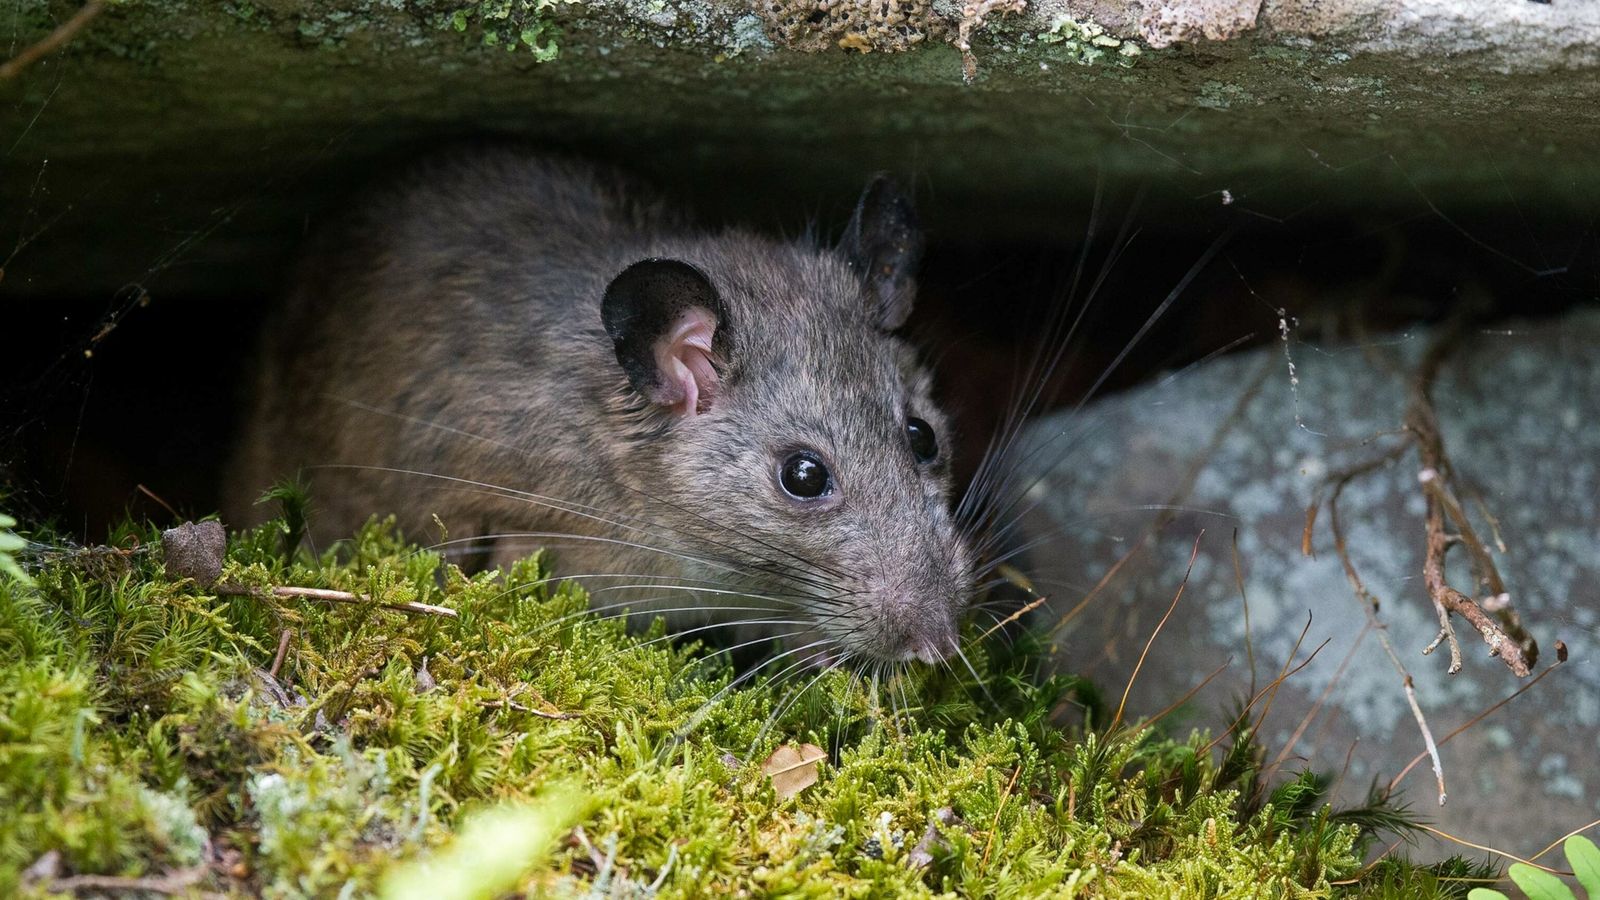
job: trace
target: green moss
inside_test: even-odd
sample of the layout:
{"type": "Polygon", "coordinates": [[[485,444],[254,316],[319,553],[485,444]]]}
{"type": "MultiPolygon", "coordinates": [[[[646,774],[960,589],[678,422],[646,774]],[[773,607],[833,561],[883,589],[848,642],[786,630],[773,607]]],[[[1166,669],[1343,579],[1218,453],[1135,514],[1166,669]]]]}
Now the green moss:
{"type": "Polygon", "coordinates": [[[1100,704],[1087,684],[1039,674],[1037,646],[972,645],[973,674],[917,671],[876,689],[844,672],[738,685],[725,657],[589,614],[582,590],[551,579],[539,554],[502,573],[466,574],[378,523],[318,558],[284,540],[295,529],[279,521],[233,539],[223,580],[234,585],[296,585],[355,590],[375,604],[320,604],[214,592],[162,572],[154,532],[130,527],[105,548],[34,553],[32,585],[0,578],[0,810],[0,894],[46,890],[49,880],[26,881],[24,870],[54,850],[61,874],[164,876],[187,871],[204,890],[276,896],[394,894],[442,872],[471,872],[457,896],[490,896],[511,889],[696,897],[712,893],[878,896],[1320,897],[1359,893],[1378,884],[1417,896],[1456,877],[1393,863],[1367,870],[1360,863],[1376,828],[1397,825],[1387,811],[1334,812],[1323,803],[1325,783],[1309,774],[1270,790],[1260,782],[1261,752],[1243,737],[1215,759],[1204,735],[1164,736],[1151,729],[1094,730],[1100,704]],[[783,799],[759,766],[779,744],[804,742],[828,749],[816,785],[783,799]],[[458,618],[408,615],[377,606],[410,601],[452,607],[458,618]],[[288,649],[275,676],[268,673],[284,633],[288,649]]]}

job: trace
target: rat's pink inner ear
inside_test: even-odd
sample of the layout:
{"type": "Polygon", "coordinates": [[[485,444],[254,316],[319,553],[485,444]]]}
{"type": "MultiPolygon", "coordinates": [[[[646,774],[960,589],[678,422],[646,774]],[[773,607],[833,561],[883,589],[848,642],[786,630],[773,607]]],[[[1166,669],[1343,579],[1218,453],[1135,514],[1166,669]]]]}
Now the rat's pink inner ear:
{"type": "Polygon", "coordinates": [[[717,393],[719,377],[712,360],[712,346],[718,320],[710,311],[700,307],[691,307],[684,310],[668,332],[658,339],[653,348],[659,378],[658,391],[652,399],[679,415],[692,416],[703,413],[710,409],[717,393]]]}

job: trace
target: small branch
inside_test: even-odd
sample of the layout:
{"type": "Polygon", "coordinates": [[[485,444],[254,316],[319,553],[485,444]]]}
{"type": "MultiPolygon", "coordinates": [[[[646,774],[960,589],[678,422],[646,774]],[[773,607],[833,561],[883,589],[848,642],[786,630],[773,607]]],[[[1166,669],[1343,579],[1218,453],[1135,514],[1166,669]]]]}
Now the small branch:
{"type": "MultiPolygon", "coordinates": [[[[1417,700],[1413,679],[1407,674],[1404,680],[1404,688],[1407,701],[1424,740],[1426,750],[1430,758],[1438,792],[1438,804],[1443,807],[1447,801],[1447,794],[1441,760],[1438,749],[1425,717],[1417,700]]],[[[1393,649],[1388,647],[1385,633],[1380,631],[1379,633],[1392,657],[1393,649]]]]}
{"type": "Polygon", "coordinates": [[[1401,442],[1394,445],[1384,452],[1358,464],[1330,474],[1326,477],[1308,505],[1302,533],[1302,555],[1316,560],[1313,542],[1313,533],[1318,513],[1324,502],[1322,494],[1327,489],[1340,490],[1352,480],[1377,470],[1399,459],[1409,447],[1408,443],[1401,442]]]}
{"type": "Polygon", "coordinates": [[[980,862],[980,871],[986,871],[987,864],[993,844],[994,837],[997,832],[1000,819],[1006,804],[1015,786],[1022,767],[1020,763],[1014,770],[997,806],[993,821],[986,839],[980,862]]]}
{"type": "Polygon", "coordinates": [[[49,885],[51,892],[82,894],[129,893],[176,895],[188,895],[204,876],[206,871],[203,866],[159,876],[127,877],[86,874],[54,879],[49,885]]]}
{"type": "Polygon", "coordinates": [[[374,605],[387,609],[403,612],[457,618],[458,614],[455,610],[441,606],[413,602],[393,603],[376,602],[369,596],[345,591],[303,587],[279,586],[266,588],[226,583],[219,583],[214,589],[219,595],[242,596],[269,596],[280,599],[301,599],[369,606],[374,605]]]}
{"type": "MultiPolygon", "coordinates": [[[[1442,746],[1532,688],[1565,660],[1561,659],[1557,664],[1550,665],[1530,681],[1524,684],[1511,694],[1488,707],[1448,734],[1438,741],[1438,745],[1442,746]]],[[[1392,795],[1398,785],[1416,765],[1420,764],[1427,754],[1423,753],[1416,756],[1396,775],[1388,783],[1382,795],[1386,799],[1392,795]]]]}
{"type": "Polygon", "coordinates": [[[89,0],[75,14],[44,38],[21,51],[17,55],[0,66],[0,81],[10,80],[37,61],[61,48],[103,11],[106,5],[105,0],[89,0]]]}
{"type": "Polygon", "coordinates": [[[490,700],[482,701],[481,706],[487,709],[507,709],[531,714],[541,718],[552,720],[569,720],[579,718],[579,714],[573,713],[550,712],[530,707],[508,699],[506,700],[490,700]]]}
{"type": "MultiPolygon", "coordinates": [[[[1411,387],[1404,425],[1416,444],[1422,468],[1419,475],[1426,501],[1426,553],[1424,565],[1424,582],[1441,620],[1441,636],[1454,641],[1446,613],[1458,614],[1476,629],[1494,656],[1499,656],[1517,677],[1527,677],[1537,659],[1537,644],[1524,628],[1512,607],[1491,555],[1477,535],[1460,504],[1449,489],[1450,469],[1431,395],[1432,389],[1446,355],[1464,328],[1460,321],[1445,330],[1427,351],[1411,387]],[[1467,547],[1480,580],[1497,601],[1497,622],[1472,598],[1448,584],[1444,563],[1453,537],[1446,529],[1447,522],[1457,528],[1454,537],[1467,547]]],[[[1460,669],[1459,655],[1453,646],[1452,673],[1460,669]]]]}
{"type": "Polygon", "coordinates": [[[994,626],[988,629],[976,640],[981,642],[997,631],[1017,621],[1023,616],[1047,602],[1049,598],[1041,595],[1019,609],[1006,618],[997,622],[994,626]]]}
{"type": "MultiPolygon", "coordinates": [[[[1490,551],[1477,532],[1451,488],[1452,475],[1431,393],[1444,361],[1464,331],[1465,320],[1458,318],[1430,344],[1410,384],[1403,426],[1409,440],[1368,461],[1329,476],[1308,507],[1302,537],[1302,553],[1314,557],[1311,537],[1324,490],[1330,488],[1334,499],[1350,481],[1395,460],[1414,445],[1421,465],[1418,477],[1426,502],[1424,526],[1426,540],[1423,573],[1425,587],[1439,623],[1438,633],[1422,652],[1429,655],[1442,644],[1450,646],[1449,674],[1457,674],[1462,667],[1462,652],[1451,617],[1460,616],[1479,633],[1492,655],[1500,657],[1517,677],[1527,677],[1537,660],[1538,646],[1520,622],[1490,551]],[[1446,558],[1450,548],[1458,544],[1466,548],[1479,583],[1488,593],[1483,604],[1449,584],[1446,574],[1446,558]]],[[[1360,598],[1375,606],[1376,601],[1360,584],[1344,547],[1340,546],[1341,560],[1360,598]]],[[[1484,509],[1495,545],[1503,549],[1498,522],[1484,509]]],[[[1380,632],[1386,649],[1390,651],[1386,634],[1380,632]]]]}
{"type": "Polygon", "coordinates": [[[1151,647],[1174,611],[1185,592],[1204,532],[1203,530],[1197,536],[1185,574],[1168,609],[1150,635],[1129,678],[1111,726],[1111,730],[1115,730],[1122,720],[1127,702],[1144,662],[1151,647]]]}
{"type": "Polygon", "coordinates": [[[276,679],[285,660],[289,645],[294,633],[293,629],[284,629],[280,636],[276,652],[268,674],[271,678],[276,679]]]}
{"type": "MultiPolygon", "coordinates": [[[[1330,525],[1334,535],[1336,552],[1357,599],[1367,616],[1369,627],[1377,632],[1381,644],[1401,678],[1407,701],[1424,741],[1426,752],[1431,760],[1436,782],[1439,805],[1443,806],[1448,799],[1441,759],[1438,748],[1416,696],[1413,678],[1397,654],[1388,638],[1387,624],[1378,617],[1379,599],[1366,587],[1351,559],[1339,514],[1338,499],[1351,478],[1347,477],[1335,485],[1328,501],[1330,525]]],[[[1448,620],[1444,619],[1444,626],[1448,629],[1448,620]]]]}

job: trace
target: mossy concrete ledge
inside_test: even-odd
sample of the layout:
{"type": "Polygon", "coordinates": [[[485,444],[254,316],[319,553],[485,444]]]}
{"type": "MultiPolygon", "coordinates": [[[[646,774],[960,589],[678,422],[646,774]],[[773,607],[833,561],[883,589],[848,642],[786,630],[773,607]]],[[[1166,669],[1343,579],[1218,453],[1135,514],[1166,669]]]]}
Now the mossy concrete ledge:
{"type": "MultiPolygon", "coordinates": [[[[1600,5],[1566,0],[1090,0],[884,0],[877,2],[682,0],[334,0],[128,0],[111,4],[67,45],[0,85],[0,133],[8,150],[0,184],[6,225],[34,238],[7,263],[5,290],[41,293],[118,287],[163,272],[161,289],[218,288],[270,271],[320,200],[405,142],[489,130],[620,162],[681,184],[716,210],[747,217],[842,206],[866,172],[888,167],[924,183],[930,225],[999,234],[1077,234],[1092,186],[1103,177],[1155,184],[1149,216],[1224,205],[1281,218],[1316,202],[1326,209],[1434,203],[1454,211],[1515,201],[1529,209],[1582,212],[1600,196],[1590,155],[1600,128],[1600,5]],[[202,236],[170,262],[174,235],[202,236]]],[[[0,51],[10,58],[77,12],[77,3],[23,0],[0,19],[0,51]]]]}

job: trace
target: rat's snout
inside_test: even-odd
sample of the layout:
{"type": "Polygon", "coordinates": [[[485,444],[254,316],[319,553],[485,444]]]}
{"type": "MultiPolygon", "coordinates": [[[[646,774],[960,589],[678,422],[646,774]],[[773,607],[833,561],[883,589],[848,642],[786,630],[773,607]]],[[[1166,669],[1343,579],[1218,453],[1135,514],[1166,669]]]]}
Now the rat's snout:
{"type": "Polygon", "coordinates": [[[915,660],[930,664],[938,664],[956,656],[959,637],[959,612],[961,604],[951,591],[952,585],[925,585],[919,590],[891,590],[880,594],[880,605],[874,634],[866,635],[871,645],[866,648],[871,655],[887,661],[904,662],[915,660]]]}
{"type": "Polygon", "coordinates": [[[932,627],[920,626],[914,627],[904,644],[900,657],[902,661],[916,660],[929,664],[938,664],[956,654],[958,635],[956,625],[953,620],[946,622],[927,623],[932,627]]]}
{"type": "Polygon", "coordinates": [[[868,573],[859,600],[856,628],[844,639],[853,653],[886,662],[901,663],[917,661],[933,665],[945,664],[959,654],[960,624],[972,592],[972,572],[967,551],[952,522],[940,511],[901,518],[898,523],[879,526],[880,533],[905,536],[904,523],[916,521],[918,533],[912,539],[886,542],[860,567],[868,573]]]}

